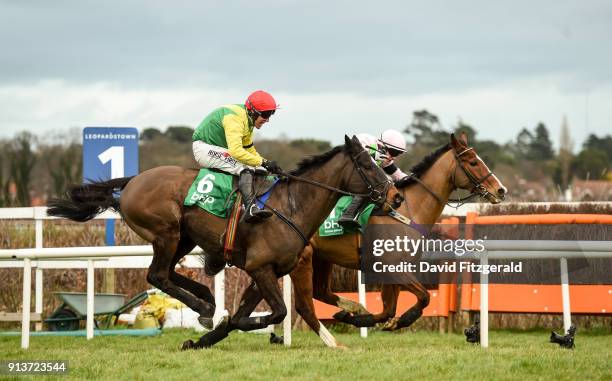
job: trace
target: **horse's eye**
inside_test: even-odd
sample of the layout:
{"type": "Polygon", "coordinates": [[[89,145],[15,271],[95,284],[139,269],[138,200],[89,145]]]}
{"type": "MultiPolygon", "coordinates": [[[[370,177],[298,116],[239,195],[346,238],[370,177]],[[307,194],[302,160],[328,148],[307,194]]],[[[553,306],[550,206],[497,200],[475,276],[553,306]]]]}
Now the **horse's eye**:
{"type": "Polygon", "coordinates": [[[476,161],[471,161],[469,164],[472,166],[477,166],[478,162],[476,161]]]}

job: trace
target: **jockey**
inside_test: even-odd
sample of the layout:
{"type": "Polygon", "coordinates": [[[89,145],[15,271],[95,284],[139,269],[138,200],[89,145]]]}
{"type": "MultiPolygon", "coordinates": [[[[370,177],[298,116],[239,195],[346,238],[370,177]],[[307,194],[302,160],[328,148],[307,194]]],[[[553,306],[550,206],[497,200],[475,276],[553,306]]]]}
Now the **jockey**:
{"type": "Polygon", "coordinates": [[[273,97],[265,91],[259,90],[249,95],[244,104],[230,104],[219,107],[206,116],[194,131],[192,148],[195,160],[201,167],[217,169],[235,175],[239,175],[239,188],[246,211],[245,218],[246,222],[258,222],[273,215],[271,211],[260,209],[253,200],[254,196],[252,186],[255,169],[263,167],[270,173],[279,173],[283,171],[275,161],[269,161],[263,158],[256,150],[253,145],[253,138],[254,128],[259,129],[268,121],[278,107],[273,97]]]}
{"type": "MultiPolygon", "coordinates": [[[[392,129],[388,129],[382,133],[381,137],[377,138],[368,134],[358,134],[357,137],[364,148],[371,156],[378,166],[382,168],[385,173],[395,181],[402,179],[407,175],[398,168],[394,163],[394,159],[406,152],[406,143],[404,137],[399,131],[392,129]]],[[[339,224],[344,227],[358,227],[359,225],[357,218],[361,209],[366,203],[364,197],[354,196],[352,201],[338,220],[339,224]]]]}

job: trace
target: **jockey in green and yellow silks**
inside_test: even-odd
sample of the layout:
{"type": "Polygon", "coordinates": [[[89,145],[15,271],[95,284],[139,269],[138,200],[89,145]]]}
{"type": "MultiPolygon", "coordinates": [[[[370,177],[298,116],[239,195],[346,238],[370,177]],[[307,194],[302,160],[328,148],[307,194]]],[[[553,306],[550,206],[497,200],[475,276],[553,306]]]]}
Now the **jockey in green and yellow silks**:
{"type": "Polygon", "coordinates": [[[239,188],[243,196],[243,200],[246,210],[245,218],[247,222],[257,222],[272,215],[272,211],[259,209],[253,201],[252,185],[255,168],[262,167],[272,173],[283,172],[276,162],[266,160],[258,153],[253,145],[253,139],[254,129],[259,129],[268,121],[278,107],[274,99],[269,93],[260,90],[252,93],[243,104],[233,104],[221,106],[210,113],[196,128],[193,135],[193,151],[196,162],[201,166],[207,168],[215,168],[234,175],[239,175],[239,188]]]}

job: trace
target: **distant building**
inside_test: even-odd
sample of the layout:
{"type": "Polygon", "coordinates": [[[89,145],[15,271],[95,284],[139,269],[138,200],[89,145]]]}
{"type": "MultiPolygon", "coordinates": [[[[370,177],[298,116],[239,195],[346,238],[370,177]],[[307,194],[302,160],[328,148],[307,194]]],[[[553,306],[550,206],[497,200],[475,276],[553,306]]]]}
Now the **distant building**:
{"type": "Polygon", "coordinates": [[[612,201],[612,181],[600,180],[574,180],[571,185],[573,201],[612,201]]]}
{"type": "Polygon", "coordinates": [[[547,191],[547,186],[541,182],[533,181],[528,181],[524,179],[519,179],[518,182],[514,188],[509,188],[511,197],[513,201],[523,201],[527,202],[532,201],[550,201],[550,195],[547,191]]]}

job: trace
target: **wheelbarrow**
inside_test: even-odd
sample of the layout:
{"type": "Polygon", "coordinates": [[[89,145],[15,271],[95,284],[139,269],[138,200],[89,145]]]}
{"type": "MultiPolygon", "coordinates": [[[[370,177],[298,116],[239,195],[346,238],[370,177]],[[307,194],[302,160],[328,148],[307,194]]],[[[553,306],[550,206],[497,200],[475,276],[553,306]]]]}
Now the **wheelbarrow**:
{"type": "MultiPolygon", "coordinates": [[[[87,294],[74,292],[55,292],[54,294],[63,302],[51,315],[50,317],[44,320],[48,325],[50,331],[64,331],[77,330],[79,327],[79,321],[86,320],[87,314],[87,294]]],[[[94,294],[94,321],[96,328],[100,329],[99,322],[103,325],[104,329],[109,329],[119,315],[126,312],[140,304],[146,300],[148,296],[148,292],[143,291],[125,303],[125,294],[94,294]],[[96,318],[101,316],[101,320],[96,318]]]]}

